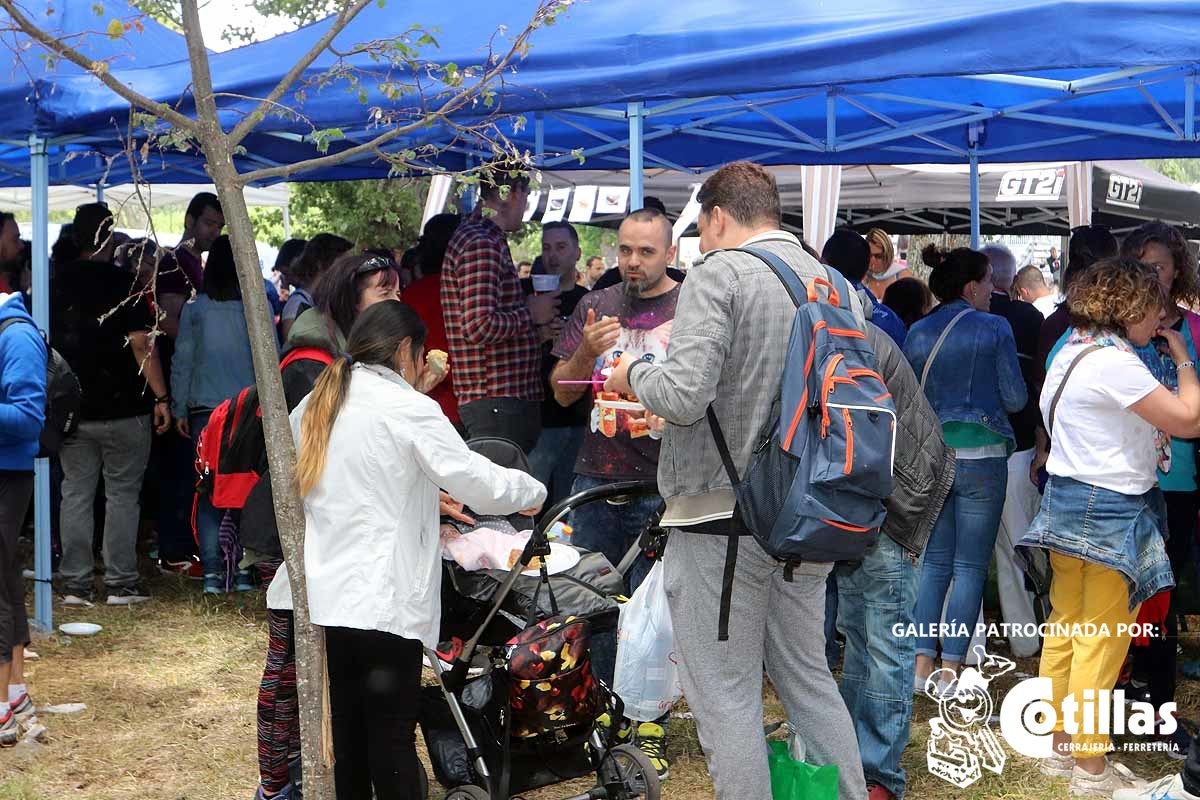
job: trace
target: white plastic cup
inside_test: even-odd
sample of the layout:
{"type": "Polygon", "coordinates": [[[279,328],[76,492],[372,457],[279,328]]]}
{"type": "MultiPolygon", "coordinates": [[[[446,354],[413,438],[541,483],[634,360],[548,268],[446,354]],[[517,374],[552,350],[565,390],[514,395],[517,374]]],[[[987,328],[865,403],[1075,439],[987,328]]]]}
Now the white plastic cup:
{"type": "Polygon", "coordinates": [[[555,275],[536,274],[531,276],[535,293],[548,293],[553,292],[558,289],[560,282],[559,276],[555,275]]]}

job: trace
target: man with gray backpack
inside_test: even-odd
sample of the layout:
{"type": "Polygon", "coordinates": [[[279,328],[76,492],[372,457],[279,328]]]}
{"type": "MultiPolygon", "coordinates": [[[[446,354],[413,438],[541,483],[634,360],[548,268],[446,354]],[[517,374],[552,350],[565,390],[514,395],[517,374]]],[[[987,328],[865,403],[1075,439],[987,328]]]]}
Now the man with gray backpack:
{"type": "Polygon", "coordinates": [[[821,731],[805,743],[810,762],[838,765],[839,797],[862,798],[867,792],[852,721],[823,656],[825,583],[835,561],[858,557],[877,538],[890,489],[895,412],[867,344],[862,302],[845,281],[807,255],[794,235],[782,231],[779,195],[774,177],[759,165],[735,161],[710,176],[699,191],[701,248],[707,256],[690,270],[680,297],[665,362],[621,362],[610,377],[605,389],[634,393],[648,410],[666,420],[657,479],[667,505],[662,526],[672,528],[664,568],[684,692],[695,717],[718,800],[771,797],[770,780],[763,729],[762,668],[764,664],[791,721],[802,731],[821,731]],[[831,497],[825,508],[798,508],[788,496],[795,486],[809,497],[831,497]],[[798,449],[826,471],[822,474],[798,467],[798,449]],[[812,348],[810,368],[795,353],[802,339],[812,348]],[[861,497],[851,508],[836,495],[861,497]],[[830,493],[840,482],[856,491],[830,493]]]}

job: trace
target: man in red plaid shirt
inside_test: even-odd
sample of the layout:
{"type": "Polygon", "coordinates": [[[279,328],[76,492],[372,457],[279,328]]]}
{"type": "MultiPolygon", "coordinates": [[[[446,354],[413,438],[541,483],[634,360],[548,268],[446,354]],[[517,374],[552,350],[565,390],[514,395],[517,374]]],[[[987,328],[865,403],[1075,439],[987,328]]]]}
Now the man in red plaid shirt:
{"type": "Polygon", "coordinates": [[[503,164],[497,164],[480,183],[480,206],[456,231],[448,244],[441,279],[441,295],[449,352],[462,423],[469,437],[494,436],[512,440],[527,453],[533,449],[540,435],[542,390],[540,376],[542,336],[550,336],[557,322],[558,292],[525,297],[504,234],[521,229],[528,196],[528,177],[503,164]]]}

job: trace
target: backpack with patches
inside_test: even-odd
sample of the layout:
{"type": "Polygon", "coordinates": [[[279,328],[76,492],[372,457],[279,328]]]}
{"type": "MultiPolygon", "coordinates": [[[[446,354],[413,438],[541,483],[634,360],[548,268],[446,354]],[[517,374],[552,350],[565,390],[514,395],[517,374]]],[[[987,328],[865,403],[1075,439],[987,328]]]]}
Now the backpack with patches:
{"type": "MultiPolygon", "coordinates": [[[[81,384],[70,366],[58,351],[50,347],[47,341],[46,398],[44,425],[39,439],[40,447],[38,458],[56,456],[66,439],[74,433],[78,426],[82,397],[81,384]]],[[[12,325],[18,323],[34,324],[31,320],[21,317],[13,317],[0,324],[0,334],[12,325]]]]}
{"type": "MultiPolygon", "coordinates": [[[[737,515],[768,554],[790,565],[803,561],[830,562],[860,559],[877,538],[886,514],[884,502],[892,490],[897,415],[891,396],[877,368],[876,357],[848,303],[854,290],[841,275],[826,269],[830,279],[816,278],[808,288],[784,261],[767,250],[743,248],[770,266],[783,284],[796,307],[781,384],[778,413],[771,418],[753,452],[745,476],[739,477],[712,406],[706,412],[713,436],[736,495],[737,515]]],[[[738,538],[730,535],[721,604],[719,640],[727,640],[729,605],[738,538]]]]}

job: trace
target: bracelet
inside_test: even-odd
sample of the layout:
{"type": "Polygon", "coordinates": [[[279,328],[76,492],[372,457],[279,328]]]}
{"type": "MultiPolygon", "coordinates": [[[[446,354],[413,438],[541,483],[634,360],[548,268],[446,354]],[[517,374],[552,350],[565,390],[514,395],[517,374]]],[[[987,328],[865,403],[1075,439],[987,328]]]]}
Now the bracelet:
{"type": "Polygon", "coordinates": [[[1195,368],[1197,363],[1193,360],[1187,360],[1176,365],[1177,370],[1187,368],[1195,368]]]}
{"type": "Polygon", "coordinates": [[[168,396],[158,397],[155,398],[155,404],[165,404],[169,405],[172,397],[168,396]]]}

